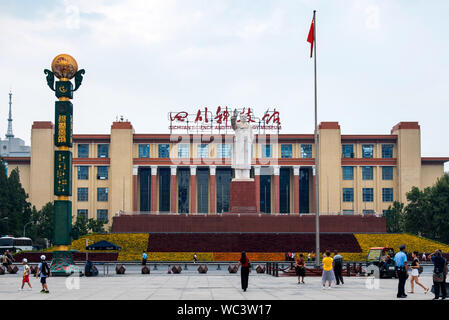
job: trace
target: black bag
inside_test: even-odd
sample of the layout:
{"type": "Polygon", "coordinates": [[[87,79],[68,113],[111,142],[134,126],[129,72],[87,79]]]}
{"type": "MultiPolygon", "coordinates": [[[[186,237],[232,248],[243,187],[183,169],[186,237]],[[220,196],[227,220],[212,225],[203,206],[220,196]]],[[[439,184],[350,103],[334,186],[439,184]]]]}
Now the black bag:
{"type": "Polygon", "coordinates": [[[444,282],[444,273],[440,272],[434,272],[433,275],[433,280],[435,283],[439,283],[444,282]]]}
{"type": "Polygon", "coordinates": [[[423,271],[423,266],[420,265],[418,271],[420,275],[423,271]]]}
{"type": "Polygon", "coordinates": [[[49,276],[50,271],[49,268],[48,264],[46,262],[42,262],[42,267],[41,274],[45,276],[49,276]]]}

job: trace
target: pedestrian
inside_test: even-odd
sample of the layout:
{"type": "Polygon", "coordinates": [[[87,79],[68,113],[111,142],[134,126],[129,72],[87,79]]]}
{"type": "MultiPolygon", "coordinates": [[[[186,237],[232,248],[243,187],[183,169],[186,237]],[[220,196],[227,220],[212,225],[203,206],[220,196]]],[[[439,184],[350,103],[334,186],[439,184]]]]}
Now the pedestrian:
{"type": "Polygon", "coordinates": [[[311,259],[311,255],[309,251],[308,255],[308,259],[306,260],[310,261],[311,259]]]}
{"type": "Polygon", "coordinates": [[[10,251],[8,249],[6,252],[6,255],[8,259],[8,265],[12,265],[13,262],[15,262],[15,260],[12,255],[10,251]]]}
{"type": "Polygon", "coordinates": [[[145,251],[146,250],[143,250],[142,257],[142,265],[146,265],[147,259],[147,255],[145,251]]]}
{"type": "Polygon", "coordinates": [[[323,265],[322,280],[322,288],[325,289],[326,287],[325,285],[327,281],[328,283],[328,289],[332,288],[331,287],[332,282],[335,281],[335,278],[333,270],[333,259],[329,251],[325,252],[324,257],[322,261],[323,265]]]}
{"type": "Polygon", "coordinates": [[[291,261],[292,253],[290,252],[288,252],[288,260],[286,261],[291,261]]]}
{"type": "Polygon", "coordinates": [[[3,266],[3,268],[4,266],[6,270],[8,266],[8,258],[6,254],[6,253],[5,251],[4,255],[0,256],[2,257],[1,262],[3,266]]]}
{"type": "Polygon", "coordinates": [[[334,272],[336,280],[336,285],[342,284],[344,284],[342,273],[343,263],[343,257],[336,251],[335,250],[333,260],[333,264],[334,272]]]}
{"type": "Polygon", "coordinates": [[[305,265],[305,261],[303,257],[303,254],[299,254],[299,256],[297,256],[296,261],[295,271],[298,278],[298,284],[303,283],[304,285],[305,270],[306,272],[305,265]]]}
{"type": "Polygon", "coordinates": [[[399,280],[398,287],[397,298],[406,298],[407,296],[405,292],[405,286],[408,276],[407,255],[405,250],[406,248],[405,244],[399,247],[400,251],[399,252],[395,254],[394,260],[396,264],[396,270],[399,280]]]}
{"type": "Polygon", "coordinates": [[[312,257],[312,261],[315,261],[316,256],[313,250],[311,256],[312,257]]]}
{"type": "Polygon", "coordinates": [[[418,256],[418,252],[414,251],[412,254],[413,261],[410,268],[411,270],[411,278],[410,282],[411,286],[411,290],[407,293],[414,293],[414,283],[415,283],[423,288],[426,295],[429,290],[429,288],[428,288],[421,283],[420,283],[418,278],[420,273],[419,270],[420,270],[420,266],[418,256]]]}
{"type": "Polygon", "coordinates": [[[295,261],[295,254],[296,253],[292,252],[291,261],[295,261]]]}
{"type": "Polygon", "coordinates": [[[193,259],[193,260],[195,264],[198,260],[197,254],[195,253],[194,252],[193,259]]]}
{"type": "Polygon", "coordinates": [[[28,262],[26,258],[25,257],[22,261],[22,263],[24,267],[23,277],[22,281],[22,285],[20,290],[23,291],[25,283],[27,283],[29,287],[29,290],[32,290],[32,286],[31,286],[29,278],[30,272],[30,268],[27,263],[28,262]]]}
{"type": "Polygon", "coordinates": [[[42,290],[39,292],[44,293],[49,293],[48,286],[46,282],[47,277],[50,277],[51,275],[50,267],[47,264],[45,255],[41,255],[41,261],[38,265],[36,272],[36,277],[40,277],[40,281],[42,285],[42,290]]]}
{"type": "Polygon", "coordinates": [[[12,264],[12,257],[7,249],[4,253],[2,263],[6,270],[7,270],[8,266],[12,264]]]}
{"type": "Polygon", "coordinates": [[[424,252],[422,255],[422,261],[426,261],[426,256],[424,252]]]}
{"type": "Polygon", "coordinates": [[[241,252],[241,257],[238,264],[238,269],[241,265],[241,285],[244,292],[246,292],[248,285],[248,281],[250,269],[251,265],[249,260],[245,252],[241,252]]]}
{"type": "Polygon", "coordinates": [[[430,258],[434,265],[433,275],[434,291],[435,296],[432,300],[438,300],[440,296],[440,290],[441,292],[441,296],[443,300],[447,298],[446,281],[448,270],[447,260],[442,256],[441,250],[436,250],[435,252],[429,255],[429,259],[430,258]]]}

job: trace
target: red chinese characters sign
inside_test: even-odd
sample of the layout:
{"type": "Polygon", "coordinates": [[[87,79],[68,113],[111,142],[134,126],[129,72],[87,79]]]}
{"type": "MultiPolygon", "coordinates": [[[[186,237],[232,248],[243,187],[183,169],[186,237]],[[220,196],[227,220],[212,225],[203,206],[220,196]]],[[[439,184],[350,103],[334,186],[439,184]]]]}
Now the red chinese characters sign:
{"type": "MultiPolygon", "coordinates": [[[[225,106],[219,106],[214,110],[208,107],[199,108],[196,112],[190,113],[186,111],[170,112],[168,116],[170,123],[169,130],[189,130],[202,131],[225,130],[231,129],[231,117],[235,109],[225,106]]],[[[266,110],[261,116],[257,117],[254,112],[253,108],[247,107],[242,108],[237,108],[239,114],[245,115],[247,120],[255,130],[281,130],[281,124],[280,113],[275,108],[266,110]]]]}

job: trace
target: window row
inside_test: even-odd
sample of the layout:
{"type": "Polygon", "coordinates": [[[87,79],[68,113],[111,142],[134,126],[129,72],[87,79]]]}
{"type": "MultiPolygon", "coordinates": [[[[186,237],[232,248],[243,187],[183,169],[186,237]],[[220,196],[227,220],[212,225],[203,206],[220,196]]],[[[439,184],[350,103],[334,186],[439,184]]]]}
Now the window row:
{"type": "MultiPolygon", "coordinates": [[[[342,147],[342,158],[355,158],[354,145],[352,144],[343,144],[342,147]]],[[[374,158],[374,144],[363,144],[362,147],[362,158],[374,158]]],[[[393,151],[394,145],[392,144],[382,144],[382,158],[393,158],[393,151]]]]}
{"type": "MultiPolygon", "coordinates": [[[[232,158],[232,144],[217,144],[217,154],[218,158],[232,158]]],[[[178,158],[190,158],[190,144],[178,144],[178,158]]],[[[293,158],[293,144],[281,144],[281,158],[293,158]]],[[[209,144],[199,144],[197,147],[198,158],[209,158],[209,144]]],[[[169,144],[158,144],[158,158],[170,158],[169,148],[169,144]]],[[[139,144],[139,158],[150,158],[150,144],[139,144]]],[[[312,144],[301,144],[301,158],[312,158],[312,144]]],[[[269,144],[262,145],[262,158],[269,158],[273,157],[273,146],[269,144]]]]}
{"type": "MultiPolygon", "coordinates": [[[[342,169],[342,179],[345,180],[354,180],[354,167],[352,166],[343,166],[342,169]]],[[[371,166],[362,166],[362,180],[373,180],[373,167],[371,166]]],[[[382,180],[393,180],[393,167],[391,166],[382,166],[382,180]]]]}
{"type": "MultiPolygon", "coordinates": [[[[78,166],[77,169],[77,174],[78,180],[88,180],[89,178],[89,166],[78,166]]],[[[97,166],[97,179],[100,180],[108,180],[109,167],[107,166],[97,166]]]]}
{"type": "MultiPolygon", "coordinates": [[[[97,220],[103,220],[101,221],[107,222],[108,220],[108,210],[106,209],[97,209],[97,220]]],[[[77,218],[83,218],[87,220],[88,218],[88,210],[86,209],[78,209],[77,212],[77,218]]]]}
{"type": "MultiPolygon", "coordinates": [[[[374,189],[372,188],[362,188],[362,198],[363,202],[373,202],[374,200],[374,189]]],[[[354,202],[354,189],[352,188],[343,188],[343,195],[342,193],[343,202],[354,202]]],[[[393,202],[393,188],[383,188],[382,191],[382,201],[385,202],[393,202]]]]}
{"type": "MultiPolygon", "coordinates": [[[[97,144],[97,158],[108,158],[109,156],[109,144],[97,144]]],[[[78,154],[78,158],[89,158],[89,144],[78,144],[78,149],[77,147],[78,154]]]]}
{"type": "MultiPolygon", "coordinates": [[[[88,188],[78,188],[77,191],[77,201],[80,202],[85,202],[89,201],[89,193],[88,188]]],[[[105,188],[97,188],[97,201],[100,202],[107,202],[108,200],[108,189],[107,187],[105,188]]]]}

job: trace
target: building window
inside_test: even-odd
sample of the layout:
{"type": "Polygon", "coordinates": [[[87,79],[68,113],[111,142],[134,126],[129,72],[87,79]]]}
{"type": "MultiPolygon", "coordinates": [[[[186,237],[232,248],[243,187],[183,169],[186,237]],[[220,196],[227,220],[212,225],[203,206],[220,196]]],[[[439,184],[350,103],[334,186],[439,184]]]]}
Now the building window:
{"type": "Polygon", "coordinates": [[[382,167],[382,180],[393,180],[393,167],[391,166],[386,166],[382,167]]]}
{"type": "Polygon", "coordinates": [[[354,210],[343,210],[343,215],[354,215],[354,210]]]}
{"type": "Polygon", "coordinates": [[[375,211],[371,209],[365,209],[367,210],[363,210],[363,214],[366,215],[370,215],[375,214],[375,211]]]}
{"type": "Polygon", "coordinates": [[[382,191],[382,196],[383,202],[393,202],[393,188],[383,188],[382,191]]]}
{"type": "Polygon", "coordinates": [[[110,156],[108,155],[109,149],[109,144],[98,144],[97,155],[98,153],[98,158],[107,158],[110,156]]]}
{"type": "Polygon", "coordinates": [[[148,144],[139,144],[139,158],[150,158],[150,145],[148,144]]]}
{"type": "Polygon", "coordinates": [[[108,201],[108,188],[97,188],[97,201],[102,202],[108,201]]]}
{"type": "Polygon", "coordinates": [[[189,158],[189,144],[178,144],[178,158],[189,158]]]}
{"type": "Polygon", "coordinates": [[[386,144],[382,145],[382,158],[393,158],[393,145],[391,144],[386,144]]]}
{"type": "Polygon", "coordinates": [[[272,146],[270,145],[262,145],[262,158],[271,158],[272,156],[272,146]]]}
{"type": "Polygon", "coordinates": [[[89,145],[87,144],[78,144],[78,158],[88,158],[89,156],[89,145]]]}
{"type": "Polygon", "coordinates": [[[161,158],[168,158],[170,157],[169,152],[169,144],[159,144],[158,147],[158,157],[161,158]]]}
{"type": "Polygon", "coordinates": [[[343,167],[342,168],[342,174],[343,180],[353,180],[354,175],[353,172],[353,167],[351,166],[345,166],[343,167]]]}
{"type": "Polygon", "coordinates": [[[208,158],[209,156],[209,145],[207,144],[199,144],[198,147],[198,157],[201,158],[208,158]]]}
{"type": "Polygon", "coordinates": [[[227,159],[231,158],[232,156],[232,145],[230,144],[218,144],[217,147],[217,152],[218,158],[227,159]]]}
{"type": "Polygon", "coordinates": [[[97,179],[100,180],[108,180],[108,166],[98,166],[97,169],[97,179]]]}
{"type": "Polygon", "coordinates": [[[363,188],[362,191],[363,198],[363,202],[372,202],[374,201],[373,188],[363,188]]]}
{"type": "Polygon", "coordinates": [[[99,220],[107,222],[108,220],[108,210],[104,209],[97,209],[97,220],[99,220]]]}
{"type": "Polygon", "coordinates": [[[363,167],[362,168],[362,179],[365,180],[373,180],[373,167],[371,166],[365,166],[363,167]]]}
{"type": "Polygon", "coordinates": [[[362,145],[362,158],[373,158],[373,154],[374,146],[372,145],[362,145]]]}
{"type": "Polygon", "coordinates": [[[292,145],[290,144],[282,144],[281,147],[281,158],[292,158],[292,145]]]}
{"type": "Polygon", "coordinates": [[[78,188],[77,191],[77,198],[78,202],[87,202],[88,200],[88,188],[78,188]]]}
{"type": "Polygon", "coordinates": [[[312,158],[312,145],[310,144],[301,144],[301,158],[312,158]]]}
{"type": "Polygon", "coordinates": [[[354,195],[353,188],[343,188],[343,202],[353,202],[354,200],[354,195]]]}
{"type": "Polygon", "coordinates": [[[77,168],[78,176],[78,180],[88,180],[89,174],[89,167],[87,166],[78,166],[77,168]]]}
{"type": "Polygon", "coordinates": [[[342,158],[354,158],[354,149],[353,144],[346,144],[342,145],[342,158]]]}
{"type": "Polygon", "coordinates": [[[86,209],[78,209],[77,212],[77,219],[83,219],[83,218],[87,220],[88,218],[88,210],[86,209]]]}

